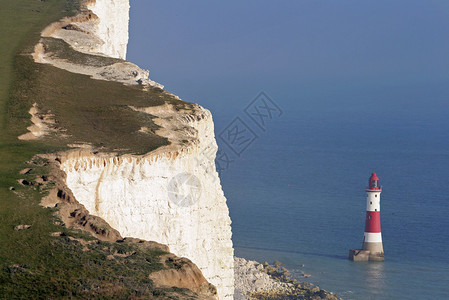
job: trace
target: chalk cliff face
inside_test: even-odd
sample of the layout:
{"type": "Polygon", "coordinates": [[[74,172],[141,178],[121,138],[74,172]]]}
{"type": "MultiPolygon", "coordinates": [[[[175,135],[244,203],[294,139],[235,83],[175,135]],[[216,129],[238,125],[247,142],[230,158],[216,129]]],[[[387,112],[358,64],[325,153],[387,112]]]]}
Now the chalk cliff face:
{"type": "MultiPolygon", "coordinates": [[[[231,238],[231,221],[214,162],[217,148],[214,136],[214,125],[210,111],[194,104],[188,109],[181,110],[170,102],[164,105],[153,107],[129,107],[133,110],[150,114],[157,117],[154,121],[161,128],[156,131],[143,127],[138,131],[147,134],[157,134],[168,139],[170,144],[143,155],[126,154],[121,156],[89,150],[74,150],[60,155],[61,169],[66,173],[67,183],[76,199],[88,209],[90,213],[104,219],[122,235],[156,241],[167,245],[174,254],[188,258],[199,267],[207,280],[217,287],[219,299],[232,299],[234,291],[233,250],[231,238]]],[[[78,51],[90,54],[100,54],[118,58],[125,58],[128,38],[128,22],[129,0],[92,0],[84,2],[88,10],[81,17],[64,20],[46,29],[42,37],[62,39],[78,51]]],[[[128,83],[160,86],[148,79],[135,80],[137,71],[122,72],[123,62],[113,62],[114,69],[119,69],[126,78],[118,76],[103,77],[103,72],[86,73],[86,68],[45,53],[46,48],[41,40],[34,55],[36,61],[50,64],[77,73],[92,75],[102,73],[102,80],[113,80],[128,83]]]]}
{"type": "Polygon", "coordinates": [[[201,270],[208,281],[216,286],[220,299],[232,299],[233,291],[233,253],[229,213],[213,160],[217,149],[214,137],[212,117],[206,109],[199,114],[182,119],[192,132],[191,142],[184,147],[170,147],[142,156],[132,156],[112,157],[76,152],[62,159],[61,168],[67,175],[67,183],[75,196],[91,213],[104,219],[124,236],[130,236],[159,242],[167,245],[174,254],[191,259],[201,270]]]}
{"type": "Polygon", "coordinates": [[[96,1],[91,1],[87,4],[87,8],[91,10],[98,18],[97,25],[93,32],[96,36],[100,37],[103,41],[98,50],[99,52],[111,57],[125,59],[126,55],[128,40],[129,5],[129,0],[98,0],[96,1]]]}

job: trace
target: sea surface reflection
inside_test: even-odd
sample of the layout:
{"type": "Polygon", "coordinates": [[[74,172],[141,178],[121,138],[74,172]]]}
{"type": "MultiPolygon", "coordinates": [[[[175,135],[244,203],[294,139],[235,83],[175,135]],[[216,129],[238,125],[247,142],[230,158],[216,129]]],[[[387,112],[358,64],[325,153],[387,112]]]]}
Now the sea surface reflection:
{"type": "Polygon", "coordinates": [[[366,283],[366,288],[367,286],[370,290],[371,294],[376,294],[376,291],[385,289],[386,283],[386,275],[384,262],[369,262],[365,264],[364,265],[364,276],[366,283]]]}

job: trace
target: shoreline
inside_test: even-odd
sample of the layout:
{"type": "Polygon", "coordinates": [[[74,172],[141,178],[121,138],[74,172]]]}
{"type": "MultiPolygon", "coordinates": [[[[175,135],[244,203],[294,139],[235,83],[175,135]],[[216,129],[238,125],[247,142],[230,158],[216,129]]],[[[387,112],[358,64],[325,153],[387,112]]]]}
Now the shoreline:
{"type": "MultiPolygon", "coordinates": [[[[341,299],[336,295],[317,286],[311,283],[301,282],[292,277],[288,269],[284,267],[282,263],[276,261],[271,264],[267,262],[260,263],[253,260],[247,260],[243,258],[234,257],[234,271],[235,285],[234,300],[270,299],[341,299]]],[[[311,276],[304,273],[304,277],[311,276]]]]}

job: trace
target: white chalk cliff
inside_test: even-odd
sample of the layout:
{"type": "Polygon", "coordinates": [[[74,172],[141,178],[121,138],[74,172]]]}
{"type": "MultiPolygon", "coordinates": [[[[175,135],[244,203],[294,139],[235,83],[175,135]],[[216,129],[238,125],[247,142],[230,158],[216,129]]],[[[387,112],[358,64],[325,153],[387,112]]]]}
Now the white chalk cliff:
{"type": "MultiPolygon", "coordinates": [[[[118,155],[80,150],[71,151],[61,157],[61,169],[66,173],[68,186],[72,191],[77,200],[87,208],[91,214],[99,216],[105,220],[122,235],[156,241],[167,245],[174,254],[188,258],[198,266],[207,280],[217,287],[219,299],[232,299],[234,291],[234,265],[229,212],[216,170],[214,161],[217,148],[214,135],[214,125],[210,111],[194,104],[192,110],[181,111],[167,104],[159,107],[138,108],[130,107],[157,117],[155,122],[161,127],[156,133],[169,139],[170,145],[162,147],[144,155],[118,155]]],[[[97,54],[124,59],[126,55],[126,47],[128,39],[128,22],[129,0],[98,0],[86,1],[85,5],[94,15],[89,14],[86,18],[72,18],[44,31],[43,36],[63,39],[76,50],[84,53],[97,54]],[[71,29],[63,31],[60,25],[71,29]]],[[[70,71],[85,74],[86,69],[67,65],[65,61],[57,61],[38,47],[34,56],[36,61],[63,67],[70,71]]],[[[128,77],[123,80],[112,77],[102,79],[119,81],[127,83],[158,85],[147,78],[136,80],[136,72],[125,70],[128,77]]],[[[136,66],[124,61],[115,64],[121,66],[136,66]]],[[[141,128],[141,132],[147,132],[148,128],[141,128]]]]}
{"type": "Polygon", "coordinates": [[[111,0],[99,0],[95,1],[91,1],[87,6],[98,18],[98,22],[93,34],[99,37],[104,42],[98,47],[98,52],[102,53],[108,56],[117,58],[126,59],[126,55],[128,39],[129,7],[130,9],[129,1],[111,0]]]}
{"type": "Polygon", "coordinates": [[[204,109],[202,114],[182,119],[187,128],[192,130],[191,143],[179,149],[168,147],[143,156],[131,156],[111,157],[77,152],[62,159],[61,169],[67,174],[67,184],[76,198],[80,202],[93,214],[101,217],[124,236],[129,236],[151,240],[168,245],[173,254],[189,258],[199,267],[206,279],[217,287],[219,299],[233,299],[233,253],[229,213],[213,160],[217,149],[214,137],[212,116],[204,109]]]}

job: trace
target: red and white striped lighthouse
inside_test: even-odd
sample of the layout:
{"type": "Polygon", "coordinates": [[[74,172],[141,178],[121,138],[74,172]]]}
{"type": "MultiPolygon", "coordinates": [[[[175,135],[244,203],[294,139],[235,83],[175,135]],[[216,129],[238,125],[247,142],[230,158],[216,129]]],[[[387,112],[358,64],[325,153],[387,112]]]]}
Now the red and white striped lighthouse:
{"type": "Polygon", "coordinates": [[[380,196],[383,188],[379,184],[379,179],[376,173],[372,173],[371,178],[370,176],[368,186],[366,190],[367,194],[365,229],[362,248],[357,250],[351,249],[349,254],[349,258],[355,261],[365,261],[369,260],[382,261],[384,260],[384,256],[381,231],[380,214],[380,196]]]}
{"type": "Polygon", "coordinates": [[[370,251],[370,260],[383,260],[384,256],[381,232],[380,213],[380,196],[383,188],[379,184],[379,179],[376,173],[372,173],[371,177],[369,179],[369,184],[366,190],[367,194],[366,219],[364,237],[363,241],[362,250],[366,250],[370,251]]]}

